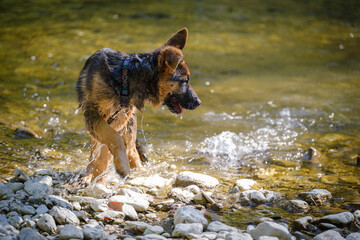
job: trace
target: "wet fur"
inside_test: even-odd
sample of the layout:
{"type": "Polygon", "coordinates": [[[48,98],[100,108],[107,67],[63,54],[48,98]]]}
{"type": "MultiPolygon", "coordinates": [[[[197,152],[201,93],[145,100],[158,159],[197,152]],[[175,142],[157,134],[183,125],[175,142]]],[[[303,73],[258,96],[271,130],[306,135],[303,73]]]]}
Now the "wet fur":
{"type": "Polygon", "coordinates": [[[136,116],[137,110],[142,110],[146,101],[156,107],[165,102],[171,111],[177,113],[183,107],[187,109],[193,109],[200,105],[200,101],[189,82],[185,82],[190,76],[189,68],[184,60],[182,51],[187,39],[187,29],[182,29],[175,34],[162,46],[149,53],[129,54],[107,48],[99,50],[87,60],[80,74],[76,87],[80,107],[83,111],[86,128],[91,137],[91,152],[90,161],[87,167],[87,181],[104,181],[107,170],[113,155],[116,171],[123,176],[128,176],[131,168],[142,169],[141,159],[145,159],[145,155],[136,141],[137,120],[136,116]],[[122,62],[125,57],[130,57],[128,68],[130,104],[128,109],[121,109],[119,98],[121,89],[119,80],[122,73],[122,62]],[[117,114],[120,110],[124,111],[117,114]]]}

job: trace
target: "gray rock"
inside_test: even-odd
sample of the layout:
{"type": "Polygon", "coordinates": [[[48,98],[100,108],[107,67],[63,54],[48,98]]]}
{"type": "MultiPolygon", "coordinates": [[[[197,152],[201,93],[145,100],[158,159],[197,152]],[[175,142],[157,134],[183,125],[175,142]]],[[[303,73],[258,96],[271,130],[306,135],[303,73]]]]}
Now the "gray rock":
{"type": "Polygon", "coordinates": [[[332,223],[338,226],[344,226],[349,224],[354,221],[354,216],[352,213],[348,212],[341,212],[343,213],[327,215],[319,219],[320,222],[332,223]]]}
{"type": "Polygon", "coordinates": [[[105,199],[93,199],[95,200],[91,201],[90,206],[95,212],[101,212],[108,211],[109,209],[109,208],[107,204],[108,201],[105,199]]]}
{"type": "Polygon", "coordinates": [[[12,191],[15,192],[19,190],[22,190],[24,188],[24,184],[20,182],[11,182],[7,184],[12,191]]]}
{"type": "Polygon", "coordinates": [[[33,220],[29,219],[24,219],[25,225],[27,227],[29,227],[35,229],[36,228],[36,224],[33,220]]]}
{"type": "Polygon", "coordinates": [[[320,229],[327,230],[337,228],[336,225],[329,223],[320,223],[319,226],[320,229]]]}
{"type": "Polygon", "coordinates": [[[176,179],[175,185],[185,187],[193,184],[199,186],[199,187],[212,188],[213,188],[220,183],[219,182],[216,178],[203,174],[186,171],[182,172],[180,172],[176,179]]]}
{"type": "Polygon", "coordinates": [[[177,209],[174,216],[174,224],[176,225],[180,223],[201,223],[205,228],[208,224],[208,222],[207,220],[201,212],[197,210],[190,206],[185,206],[177,209]]]}
{"type": "Polygon", "coordinates": [[[260,240],[278,240],[280,239],[276,237],[266,236],[261,236],[257,239],[260,240]]]}
{"type": "Polygon", "coordinates": [[[168,239],[163,236],[155,234],[147,234],[149,235],[141,236],[137,237],[137,239],[148,240],[164,240],[168,239]]]}
{"type": "Polygon", "coordinates": [[[241,204],[246,205],[256,205],[269,203],[277,201],[281,199],[282,198],[281,194],[277,193],[273,191],[265,190],[246,190],[248,191],[241,192],[239,198],[241,204]]]}
{"type": "Polygon", "coordinates": [[[246,233],[230,232],[226,234],[225,239],[226,240],[252,240],[252,236],[251,238],[250,234],[246,233]]]}
{"type": "Polygon", "coordinates": [[[186,187],[183,189],[191,192],[194,194],[199,194],[201,193],[201,189],[196,185],[190,185],[186,187]]]}
{"type": "Polygon", "coordinates": [[[83,232],[74,225],[72,224],[67,224],[60,230],[59,237],[60,240],[77,239],[84,239],[84,237],[83,232]]]}
{"type": "Polygon", "coordinates": [[[307,216],[299,219],[297,219],[293,222],[295,229],[300,230],[308,230],[308,228],[310,224],[313,220],[314,219],[310,216],[307,216]]]}
{"type": "Polygon", "coordinates": [[[35,230],[31,228],[26,227],[26,228],[21,229],[21,230],[17,237],[17,240],[46,240],[46,238],[41,235],[35,230]]]}
{"type": "Polygon", "coordinates": [[[186,237],[190,234],[201,234],[203,230],[203,225],[200,223],[178,223],[180,224],[176,224],[172,234],[173,237],[186,237]]]}
{"type": "Polygon", "coordinates": [[[36,181],[39,183],[45,184],[51,187],[53,185],[53,181],[52,177],[48,176],[40,176],[42,177],[38,177],[36,181]]]}
{"type": "Polygon", "coordinates": [[[80,222],[76,215],[71,211],[68,209],[57,206],[55,206],[50,210],[49,214],[54,217],[56,221],[60,224],[73,224],[78,225],[80,222]]]}
{"type": "Polygon", "coordinates": [[[291,212],[297,213],[301,213],[305,212],[309,210],[309,206],[308,203],[302,200],[289,200],[291,201],[287,201],[285,205],[285,209],[291,212]]]}
{"type": "Polygon", "coordinates": [[[36,210],[36,213],[39,214],[43,214],[49,212],[49,210],[46,205],[42,204],[43,205],[39,205],[36,210]]]}
{"type": "Polygon", "coordinates": [[[0,225],[4,225],[8,224],[8,222],[6,216],[4,214],[0,214],[0,225]]]}
{"type": "Polygon", "coordinates": [[[233,227],[227,225],[218,221],[214,221],[210,223],[207,228],[207,231],[214,232],[227,231],[231,232],[229,231],[236,231],[237,229],[233,227]]]}
{"type": "Polygon", "coordinates": [[[89,240],[95,240],[102,239],[106,234],[103,227],[99,225],[92,227],[86,227],[82,229],[83,235],[84,235],[84,239],[89,240]]]}
{"type": "Polygon", "coordinates": [[[209,239],[209,240],[213,240],[217,239],[217,233],[215,232],[203,232],[202,235],[203,237],[209,239]]]}
{"type": "Polygon", "coordinates": [[[121,211],[126,215],[124,216],[132,220],[138,220],[138,215],[134,207],[128,204],[124,204],[121,211]]]}
{"type": "Polygon", "coordinates": [[[125,227],[128,228],[133,229],[139,231],[143,233],[148,228],[152,226],[148,224],[143,222],[137,221],[126,221],[125,223],[125,227]]]}
{"type": "Polygon", "coordinates": [[[251,179],[241,179],[237,180],[235,184],[239,189],[240,190],[244,191],[245,190],[251,190],[257,182],[251,179]]]}
{"type": "Polygon", "coordinates": [[[139,177],[126,181],[130,184],[136,186],[143,186],[147,188],[152,188],[156,187],[157,188],[163,188],[171,184],[174,181],[171,179],[166,179],[156,174],[155,175],[147,177],[139,177]]]}
{"type": "Polygon", "coordinates": [[[17,209],[18,212],[23,215],[34,215],[36,212],[34,207],[30,205],[20,205],[17,209]]]}
{"type": "MultiPolygon", "coordinates": [[[[155,199],[150,195],[139,192],[138,190],[136,191],[130,190],[132,189],[121,188],[118,192],[117,196],[118,195],[122,195],[134,198],[145,199],[151,202],[155,199]]],[[[133,189],[135,190],[134,187],[133,189]]]]}
{"type": "Polygon", "coordinates": [[[8,199],[11,198],[14,193],[9,186],[10,185],[0,182],[0,200],[4,199],[8,199]]]}
{"type": "MultiPolygon", "coordinates": [[[[170,193],[170,197],[175,198],[175,199],[183,202],[187,204],[191,202],[193,200],[194,196],[194,194],[190,191],[179,188],[173,188],[170,193]]],[[[202,194],[201,195],[202,197],[202,194]]]]}
{"type": "Polygon", "coordinates": [[[44,196],[51,195],[53,191],[52,187],[45,183],[41,183],[34,180],[29,180],[25,182],[24,190],[30,195],[40,196],[44,196]]]}
{"type": "Polygon", "coordinates": [[[96,213],[95,218],[101,221],[111,220],[122,219],[126,216],[125,215],[123,212],[111,210],[109,210],[104,212],[98,213],[96,213]]]}
{"type": "Polygon", "coordinates": [[[136,211],[141,211],[139,212],[147,211],[149,207],[149,201],[145,199],[141,198],[137,198],[121,195],[114,195],[116,196],[112,196],[109,200],[109,202],[116,202],[125,203],[130,205],[134,207],[136,211]]]}
{"type": "Polygon", "coordinates": [[[47,196],[45,201],[46,205],[49,205],[54,206],[54,205],[69,209],[69,210],[73,210],[73,206],[65,199],[59,196],[52,195],[48,195],[50,196],[47,196]]]}
{"type": "Polygon", "coordinates": [[[207,200],[201,192],[200,194],[198,194],[194,195],[193,199],[192,199],[195,203],[196,204],[200,204],[202,205],[207,203],[208,202],[207,200]]]}
{"type": "Polygon", "coordinates": [[[163,233],[164,231],[163,227],[159,226],[150,226],[144,231],[144,235],[153,234],[157,234],[159,235],[163,233]]]}
{"type": "Polygon", "coordinates": [[[14,227],[15,228],[19,229],[21,224],[23,223],[23,219],[21,218],[17,212],[11,212],[7,214],[7,219],[8,223],[14,227]]]}
{"type": "Polygon", "coordinates": [[[344,238],[337,232],[333,230],[329,230],[327,231],[326,231],[320,234],[316,235],[313,239],[314,240],[345,240],[345,238],[344,238]]]}
{"type": "Polygon", "coordinates": [[[52,234],[56,233],[57,229],[57,227],[54,218],[49,214],[45,213],[44,215],[40,217],[36,224],[40,229],[50,234],[52,234]]]}
{"type": "Polygon", "coordinates": [[[357,233],[352,233],[347,236],[346,239],[347,240],[360,240],[360,232],[355,232],[357,233]]]}
{"type": "Polygon", "coordinates": [[[35,170],[35,171],[34,175],[43,176],[47,176],[45,175],[49,176],[53,176],[54,175],[54,171],[50,169],[39,169],[35,170]]]}
{"type": "Polygon", "coordinates": [[[15,179],[19,181],[20,182],[25,182],[30,178],[24,173],[26,172],[24,172],[19,169],[15,169],[14,171],[14,175],[15,179]]]}
{"type": "Polygon", "coordinates": [[[19,234],[19,231],[12,226],[6,223],[2,224],[0,224],[0,239],[2,239],[6,237],[11,237],[8,239],[12,239],[16,237],[15,236],[19,234]]]}
{"type": "Polygon", "coordinates": [[[314,189],[309,192],[304,192],[299,194],[298,197],[299,198],[307,202],[308,204],[313,205],[321,205],[327,201],[332,197],[330,192],[325,189],[314,189]]]}
{"type": "Polygon", "coordinates": [[[260,223],[255,229],[250,232],[250,235],[254,238],[256,239],[260,237],[261,236],[270,236],[277,237],[281,240],[292,240],[292,236],[289,232],[287,228],[282,225],[278,224],[279,223],[265,221],[265,222],[260,223]]]}
{"type": "Polygon", "coordinates": [[[98,198],[107,198],[107,197],[112,195],[113,193],[113,191],[102,184],[100,183],[96,183],[98,184],[92,184],[87,187],[88,188],[83,189],[80,192],[84,194],[86,196],[98,198]]]}
{"type": "Polygon", "coordinates": [[[356,210],[353,214],[355,218],[356,219],[360,219],[360,210],[356,210]]]}
{"type": "Polygon", "coordinates": [[[13,202],[10,200],[1,200],[0,203],[0,212],[6,212],[10,211],[10,202],[13,202]]]}

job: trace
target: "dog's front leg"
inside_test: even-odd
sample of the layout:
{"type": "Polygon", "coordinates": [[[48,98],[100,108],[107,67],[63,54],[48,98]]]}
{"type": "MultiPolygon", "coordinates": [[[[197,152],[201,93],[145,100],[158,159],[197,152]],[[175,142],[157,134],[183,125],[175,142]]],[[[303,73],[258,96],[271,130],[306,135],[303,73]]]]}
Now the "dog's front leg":
{"type": "MultiPolygon", "coordinates": [[[[120,175],[124,177],[130,175],[130,169],[128,157],[127,157],[125,144],[123,138],[113,128],[109,126],[106,122],[101,116],[96,109],[89,107],[84,112],[86,127],[90,135],[99,142],[106,145],[110,151],[114,158],[114,162],[116,170],[120,175]]],[[[103,173],[104,169],[93,169],[92,171],[98,175],[103,173]]],[[[105,158],[100,158],[99,161],[106,161],[105,158]]],[[[107,165],[106,163],[102,165],[107,165]]]]}

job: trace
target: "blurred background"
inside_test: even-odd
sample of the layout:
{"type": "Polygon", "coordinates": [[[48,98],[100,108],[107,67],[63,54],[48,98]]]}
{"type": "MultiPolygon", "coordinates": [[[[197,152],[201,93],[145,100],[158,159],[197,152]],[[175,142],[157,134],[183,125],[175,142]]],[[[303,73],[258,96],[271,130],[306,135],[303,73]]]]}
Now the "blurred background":
{"type": "Polygon", "coordinates": [[[77,109],[78,105],[74,88],[79,73],[87,58],[97,50],[106,47],[127,52],[148,52],[163,44],[170,36],[183,27],[188,27],[189,37],[184,52],[192,73],[191,83],[203,102],[195,111],[185,111],[182,116],[174,116],[164,106],[154,110],[149,104],[138,117],[139,140],[148,149],[150,162],[147,168],[160,174],[172,163],[179,168],[208,173],[226,181],[240,177],[250,177],[291,195],[295,189],[321,187],[332,191],[333,195],[346,193],[345,202],[359,202],[360,196],[359,174],[360,130],[360,0],[294,0],[192,1],[158,1],[30,0],[26,1],[0,0],[0,170],[2,179],[10,175],[17,167],[28,172],[38,168],[49,168],[71,171],[85,168],[89,154],[89,138],[84,127],[82,114],[77,109]]]}

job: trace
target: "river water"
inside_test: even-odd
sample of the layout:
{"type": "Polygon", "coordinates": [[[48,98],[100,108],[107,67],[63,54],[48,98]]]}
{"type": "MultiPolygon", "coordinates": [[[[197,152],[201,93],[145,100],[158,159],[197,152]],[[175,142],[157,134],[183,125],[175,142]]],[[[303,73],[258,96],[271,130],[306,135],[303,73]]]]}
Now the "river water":
{"type": "MultiPolygon", "coordinates": [[[[188,170],[210,174],[220,179],[227,190],[237,178],[252,178],[261,183],[264,188],[285,193],[290,200],[300,192],[316,188],[326,188],[333,194],[336,204],[322,211],[337,212],[344,208],[360,208],[360,172],[357,163],[360,151],[360,93],[360,4],[357,0],[341,1],[308,1],[304,0],[282,1],[269,0],[227,1],[128,1],[124,2],[104,1],[18,1],[2,0],[0,7],[0,170],[2,178],[10,176],[16,167],[28,172],[38,168],[50,168],[71,171],[85,168],[89,154],[89,138],[84,128],[82,115],[77,110],[75,82],[86,59],[97,50],[106,47],[128,52],[147,52],[161,45],[175,32],[183,27],[189,28],[189,38],[184,54],[192,72],[191,82],[202,101],[202,105],[194,111],[185,111],[182,116],[174,116],[164,106],[154,110],[149,104],[138,117],[139,139],[149,152],[148,174],[155,172],[165,177],[173,174],[165,169],[174,164],[180,170],[188,170]],[[15,135],[16,128],[28,128],[40,138],[23,139],[15,135]],[[310,147],[317,150],[314,160],[307,160],[310,147]]],[[[236,226],[237,217],[231,216],[228,221],[236,226]]]]}

